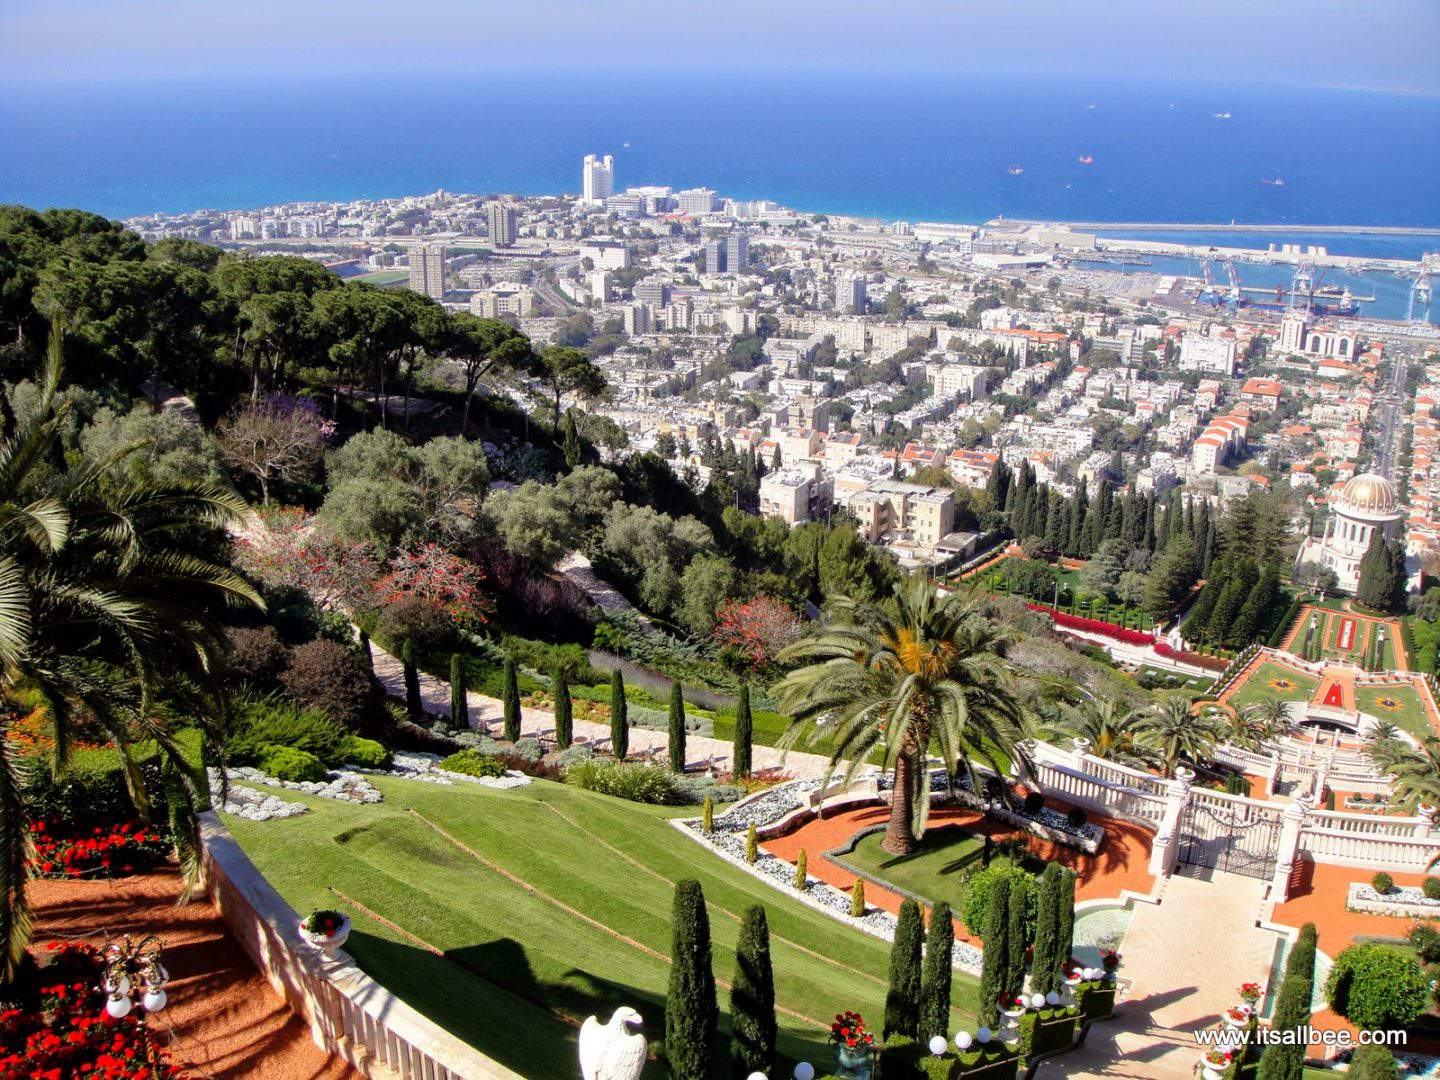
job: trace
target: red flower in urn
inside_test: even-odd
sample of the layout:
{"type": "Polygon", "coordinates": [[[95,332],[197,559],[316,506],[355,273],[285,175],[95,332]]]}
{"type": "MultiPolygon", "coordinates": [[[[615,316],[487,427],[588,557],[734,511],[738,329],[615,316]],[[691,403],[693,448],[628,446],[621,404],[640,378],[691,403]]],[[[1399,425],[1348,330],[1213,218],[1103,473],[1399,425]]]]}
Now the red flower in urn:
{"type": "Polygon", "coordinates": [[[871,1047],[875,1042],[873,1034],[866,1029],[862,1015],[848,1011],[842,1014],[837,1014],[831,1026],[830,1041],[838,1046],[843,1046],[848,1048],[871,1047]]]}

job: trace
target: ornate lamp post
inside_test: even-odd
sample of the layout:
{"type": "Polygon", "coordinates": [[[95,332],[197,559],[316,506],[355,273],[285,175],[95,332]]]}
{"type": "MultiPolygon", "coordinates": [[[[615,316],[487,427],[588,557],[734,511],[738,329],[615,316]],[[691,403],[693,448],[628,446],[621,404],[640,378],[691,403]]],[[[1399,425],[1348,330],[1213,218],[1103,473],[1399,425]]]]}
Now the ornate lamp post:
{"type": "Polygon", "coordinates": [[[105,964],[102,987],[108,996],[106,1011],[114,1019],[121,1019],[130,1014],[137,1000],[147,1013],[155,1013],[165,1009],[168,1000],[164,987],[170,975],[161,961],[163,946],[158,936],[149,935],[136,942],[127,934],[121,942],[108,942],[103,953],[105,964]]]}

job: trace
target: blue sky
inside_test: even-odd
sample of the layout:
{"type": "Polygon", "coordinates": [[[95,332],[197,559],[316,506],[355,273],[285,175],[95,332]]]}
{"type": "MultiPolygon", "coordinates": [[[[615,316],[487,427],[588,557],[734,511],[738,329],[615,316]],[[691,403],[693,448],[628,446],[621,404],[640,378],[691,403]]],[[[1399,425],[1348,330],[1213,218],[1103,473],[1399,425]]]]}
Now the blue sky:
{"type": "Polygon", "coordinates": [[[1070,0],[825,0],[504,0],[244,0],[3,0],[0,4],[0,69],[10,77],[80,83],[117,77],[295,75],[527,68],[538,74],[558,68],[867,70],[889,73],[986,72],[1093,78],[1128,77],[1392,89],[1440,96],[1440,3],[1435,0],[1070,0]]]}

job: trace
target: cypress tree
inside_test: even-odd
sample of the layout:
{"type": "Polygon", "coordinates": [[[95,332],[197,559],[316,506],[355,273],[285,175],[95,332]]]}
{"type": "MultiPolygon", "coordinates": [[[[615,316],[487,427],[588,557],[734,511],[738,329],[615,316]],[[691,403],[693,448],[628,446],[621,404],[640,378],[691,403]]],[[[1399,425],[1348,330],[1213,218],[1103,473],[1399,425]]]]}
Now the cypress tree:
{"type": "Polygon", "coordinates": [[[862,918],[866,912],[866,905],[864,883],[864,879],[857,877],[852,887],[850,907],[850,914],[852,918],[862,918]]]}
{"type": "Polygon", "coordinates": [[[1167,545],[1176,533],[1177,523],[1176,499],[1172,496],[1166,503],[1164,513],[1161,520],[1160,531],[1161,545],[1167,545]]]}
{"type": "Polygon", "coordinates": [[[1057,987],[1066,966],[1072,958],[1073,951],[1076,873],[1068,868],[1062,868],[1057,895],[1056,971],[1057,987]]]}
{"type": "Polygon", "coordinates": [[[1147,550],[1153,553],[1163,544],[1157,543],[1157,526],[1155,497],[1153,491],[1146,496],[1145,501],[1144,543],[1147,550]]]}
{"type": "Polygon", "coordinates": [[[919,1006],[918,1037],[924,1041],[936,1035],[948,1036],[951,998],[954,929],[950,906],[946,901],[938,901],[932,909],[926,938],[919,1006]]]}
{"type": "Polygon", "coordinates": [[[563,669],[557,669],[553,676],[555,739],[559,750],[567,749],[573,742],[573,708],[568,683],[568,679],[563,669]]]}
{"type": "Polygon", "coordinates": [[[420,723],[423,718],[423,702],[421,696],[418,667],[416,661],[416,651],[412,640],[406,639],[402,645],[401,654],[406,700],[407,715],[412,722],[420,723]]]}
{"type": "Polygon", "coordinates": [[[792,882],[794,889],[803,892],[807,886],[808,870],[808,861],[806,849],[802,848],[798,854],[792,882]]]}
{"type": "Polygon", "coordinates": [[[1058,863],[1048,862],[1038,881],[1036,927],[1031,969],[1031,987],[1042,994],[1058,989],[1058,973],[1060,966],[1058,959],[1059,910],[1062,868],[1058,863]]]}
{"type": "Polygon", "coordinates": [[[994,1029],[998,1027],[1000,998],[1004,991],[1004,981],[1009,964],[1007,942],[1009,919],[1010,883],[1008,878],[1002,876],[993,883],[990,904],[982,934],[983,950],[977,1019],[979,1024],[994,1029]]]}
{"type": "Polygon", "coordinates": [[[466,670],[462,654],[454,651],[451,655],[449,670],[451,726],[458,730],[469,730],[469,721],[466,670]]]}
{"type": "Polygon", "coordinates": [[[361,629],[358,635],[358,642],[363,663],[372,680],[374,676],[374,662],[370,636],[365,630],[361,629]]]}
{"type": "Polygon", "coordinates": [[[752,770],[752,754],[753,722],[750,703],[750,695],[748,683],[742,683],[739,690],[734,723],[733,748],[732,760],[734,778],[747,777],[752,770]]]}
{"type": "Polygon", "coordinates": [[[610,720],[612,751],[617,760],[623,761],[628,753],[628,702],[626,697],[622,672],[617,668],[612,671],[610,707],[610,720]]]}
{"type": "Polygon", "coordinates": [[[563,450],[564,459],[568,468],[573,469],[581,463],[582,455],[582,446],[573,409],[566,412],[562,422],[563,450]]]}
{"type": "Polygon", "coordinates": [[[701,1079],[709,1077],[716,1065],[716,1038],[718,1019],[715,981],[712,973],[710,928],[702,890],[699,881],[686,879],[676,883],[672,913],[672,959],[665,1012],[665,1056],[673,1076],[701,1079]]]}
{"type": "Polygon", "coordinates": [[[522,728],[522,716],[520,695],[518,685],[518,673],[514,659],[507,656],[504,663],[502,698],[504,737],[513,744],[520,739],[522,728]]]}
{"type": "Polygon", "coordinates": [[[1026,919],[1027,907],[1024,894],[1012,888],[1009,898],[1008,909],[1007,947],[1003,992],[1011,998],[1022,991],[1025,979],[1027,951],[1030,945],[1029,930],[1026,919]]]}
{"type": "Polygon", "coordinates": [[[889,983],[886,999],[883,1039],[897,1033],[914,1039],[919,1037],[919,1014],[921,979],[921,954],[924,929],[920,906],[915,900],[905,899],[901,906],[890,958],[889,983]]]}
{"type": "Polygon", "coordinates": [[[1069,515],[1069,531],[1065,546],[1065,554],[1070,557],[1080,557],[1083,540],[1085,523],[1088,512],[1088,503],[1087,482],[1083,479],[1072,498],[1069,515]]]}
{"type": "MultiPolygon", "coordinates": [[[[1285,972],[1276,1000],[1271,1027],[1276,1032],[1305,1027],[1310,1021],[1316,949],[1316,927],[1308,923],[1303,926],[1286,962],[1285,972]]],[[[1306,1046],[1298,1041],[1293,1045],[1272,1044],[1265,1047],[1260,1060],[1255,1080],[1298,1080],[1302,1077],[1306,1046]]]]}
{"type": "Polygon", "coordinates": [[[671,770],[678,773],[684,773],[686,760],[686,739],[685,714],[682,688],[679,680],[672,682],[669,707],[668,744],[668,757],[671,770]]]}
{"type": "Polygon", "coordinates": [[[748,1075],[754,1072],[768,1073],[774,1063],[778,1030],[775,1006],[775,995],[766,912],[762,905],[756,904],[747,908],[743,918],[736,953],[736,967],[730,995],[730,1012],[732,1036],[732,1058],[735,1075],[748,1075]]]}
{"type": "Polygon", "coordinates": [[[1391,592],[1390,575],[1390,563],[1383,535],[1378,528],[1372,531],[1369,544],[1359,564],[1359,582],[1356,594],[1358,602],[1373,610],[1386,610],[1391,592]]]}
{"type": "Polygon", "coordinates": [[[758,860],[758,838],[755,824],[751,822],[747,829],[745,844],[745,862],[753,864],[758,860]]]}

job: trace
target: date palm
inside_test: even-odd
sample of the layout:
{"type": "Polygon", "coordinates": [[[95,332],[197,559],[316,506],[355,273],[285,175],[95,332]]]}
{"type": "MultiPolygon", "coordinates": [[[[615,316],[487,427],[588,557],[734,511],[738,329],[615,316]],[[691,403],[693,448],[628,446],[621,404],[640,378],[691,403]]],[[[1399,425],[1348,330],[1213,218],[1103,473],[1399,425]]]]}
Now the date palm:
{"type": "Polygon", "coordinates": [[[1167,777],[1174,777],[1177,766],[1183,761],[1197,763],[1207,759],[1224,736],[1224,727],[1215,717],[1194,711],[1190,699],[1183,696],[1174,696],[1144,712],[1138,721],[1139,742],[1155,753],[1167,777]]]}
{"type": "Polygon", "coordinates": [[[216,615],[227,605],[260,605],[260,598],[242,577],[211,555],[220,526],[242,519],[246,507],[236,495],[207,483],[145,484],[115,482],[111,468],[141,446],[117,446],[105,460],[68,463],[56,452],[68,405],[59,396],[61,335],[55,332],[37,407],[19,424],[8,400],[0,399],[0,558],[0,795],[0,981],[10,978],[21,960],[30,925],[23,891],[31,851],[22,788],[25,770],[39,764],[20,760],[4,729],[22,708],[42,718],[52,749],[46,767],[63,774],[79,727],[101,735],[119,754],[132,798],[142,813],[149,813],[134,751],[139,743],[155,745],[165,774],[167,807],[183,860],[194,854],[187,846],[201,784],[182,754],[168,717],[174,709],[192,716],[211,737],[218,737],[217,662],[226,641],[216,615]]]}
{"type": "Polygon", "coordinates": [[[1052,737],[1084,738],[1090,743],[1088,752],[1102,759],[1126,766],[1145,767],[1156,765],[1157,754],[1141,740],[1143,712],[1131,707],[1121,699],[1111,696],[1085,697],[1077,704],[1064,707],[1061,718],[1046,726],[1043,733],[1052,737]]]}
{"type": "Polygon", "coordinates": [[[968,592],[940,596],[933,583],[918,574],[897,586],[895,596],[870,604],[839,596],[830,602],[834,620],[811,637],[782,649],[780,662],[802,664],[776,687],[783,712],[794,718],[780,745],[829,743],[831,776],[843,766],[847,781],[876,753],[894,779],[891,815],[881,847],[897,855],[913,851],[924,830],[929,801],[929,776],[923,762],[933,746],[952,773],[970,774],[970,757],[980,757],[1003,775],[1006,756],[1028,766],[1020,744],[1026,733],[1026,718],[1005,653],[1012,639],[1010,633],[991,624],[983,615],[976,593],[968,592]]]}
{"type": "Polygon", "coordinates": [[[1233,743],[1247,749],[1258,750],[1290,732],[1294,726],[1288,704],[1276,698],[1254,704],[1234,714],[1231,720],[1227,737],[1233,743]]]}
{"type": "Polygon", "coordinates": [[[1390,777],[1392,805],[1403,808],[1421,804],[1440,807],[1440,738],[1428,735],[1418,749],[1407,746],[1398,739],[1391,741],[1383,754],[1384,768],[1390,777]]]}

